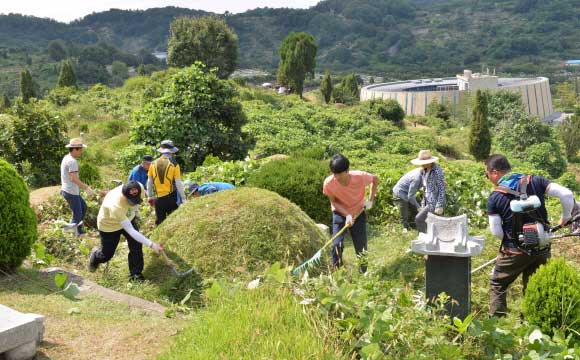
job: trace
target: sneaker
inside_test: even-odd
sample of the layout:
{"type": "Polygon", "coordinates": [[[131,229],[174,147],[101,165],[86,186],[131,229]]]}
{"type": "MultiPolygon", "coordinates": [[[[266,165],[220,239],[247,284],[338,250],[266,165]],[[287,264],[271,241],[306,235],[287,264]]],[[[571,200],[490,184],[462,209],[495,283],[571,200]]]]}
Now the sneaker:
{"type": "Polygon", "coordinates": [[[139,282],[144,282],[146,280],[144,276],[140,273],[136,274],[131,274],[129,278],[131,282],[132,281],[139,282]]]}
{"type": "Polygon", "coordinates": [[[88,269],[91,272],[95,272],[97,269],[99,265],[100,264],[96,263],[96,255],[99,250],[99,249],[95,247],[91,251],[89,260],[88,269]]]}

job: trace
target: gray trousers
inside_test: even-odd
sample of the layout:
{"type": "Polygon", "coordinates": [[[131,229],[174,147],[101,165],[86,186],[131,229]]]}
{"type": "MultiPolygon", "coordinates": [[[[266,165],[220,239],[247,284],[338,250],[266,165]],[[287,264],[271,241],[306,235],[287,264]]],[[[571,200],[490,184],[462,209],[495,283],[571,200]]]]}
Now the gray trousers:
{"type": "Polygon", "coordinates": [[[428,206],[424,206],[422,210],[415,216],[415,221],[417,229],[419,232],[426,233],[427,229],[427,225],[426,221],[429,211],[430,213],[429,208],[428,206]]]}
{"type": "Polygon", "coordinates": [[[523,286],[523,291],[525,292],[529,278],[537,269],[540,265],[545,264],[551,255],[549,251],[544,254],[531,256],[524,253],[518,254],[510,253],[501,251],[496,258],[496,264],[491,277],[490,305],[489,312],[490,316],[504,316],[507,312],[507,290],[510,284],[514,282],[520,274],[522,274],[523,286]]]}
{"type": "Polygon", "coordinates": [[[417,208],[411,204],[407,201],[399,198],[395,196],[394,200],[395,200],[398,206],[400,214],[400,221],[404,228],[407,229],[412,228],[416,228],[415,219],[417,212],[417,208]]]}

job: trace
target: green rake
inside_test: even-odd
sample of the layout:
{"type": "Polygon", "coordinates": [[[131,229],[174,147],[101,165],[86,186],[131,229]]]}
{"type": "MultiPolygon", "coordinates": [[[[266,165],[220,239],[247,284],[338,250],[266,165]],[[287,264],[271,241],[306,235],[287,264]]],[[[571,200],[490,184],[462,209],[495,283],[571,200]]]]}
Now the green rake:
{"type": "MultiPolygon", "coordinates": [[[[321,263],[322,251],[328,246],[333,243],[335,239],[342,235],[348,228],[348,224],[344,224],[346,225],[329,240],[309,259],[297,267],[293,271],[293,275],[296,277],[302,272],[306,270],[311,266],[319,265],[321,263]]],[[[365,209],[364,207],[353,219],[353,224],[358,217],[365,209]]]]}

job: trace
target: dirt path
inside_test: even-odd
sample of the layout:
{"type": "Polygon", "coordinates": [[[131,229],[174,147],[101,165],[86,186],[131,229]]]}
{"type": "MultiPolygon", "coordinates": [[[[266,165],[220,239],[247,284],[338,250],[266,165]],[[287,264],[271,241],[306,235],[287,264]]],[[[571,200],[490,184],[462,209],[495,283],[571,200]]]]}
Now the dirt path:
{"type": "Polygon", "coordinates": [[[76,300],[70,300],[57,292],[52,277],[44,275],[33,269],[21,269],[16,275],[4,276],[0,275],[0,303],[24,313],[37,313],[45,316],[45,332],[44,341],[39,349],[37,359],[50,360],[74,360],[105,359],[118,360],[132,359],[136,360],[153,359],[161,352],[166,350],[172,344],[172,339],[185,325],[187,321],[179,318],[168,319],[156,311],[149,311],[117,301],[108,300],[99,295],[88,293],[76,300]]]}
{"type": "Polygon", "coordinates": [[[30,203],[32,207],[39,205],[46,200],[52,196],[59,193],[62,186],[58,185],[56,186],[46,187],[37,189],[31,192],[30,193],[30,203]]]}

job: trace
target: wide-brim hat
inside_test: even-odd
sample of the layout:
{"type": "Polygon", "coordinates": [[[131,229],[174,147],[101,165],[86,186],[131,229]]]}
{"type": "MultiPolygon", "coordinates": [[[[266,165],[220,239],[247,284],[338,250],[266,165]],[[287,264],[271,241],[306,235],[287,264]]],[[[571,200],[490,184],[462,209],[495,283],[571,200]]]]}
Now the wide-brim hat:
{"type": "Polygon", "coordinates": [[[418,157],[410,161],[414,165],[423,165],[436,162],[439,158],[435,156],[432,156],[431,151],[429,150],[423,150],[419,151],[418,157]]]}
{"type": "Polygon", "coordinates": [[[157,149],[158,152],[163,153],[167,153],[167,152],[171,153],[175,153],[179,151],[179,149],[178,148],[174,146],[173,142],[170,140],[165,140],[161,142],[160,148],[157,149]]]}
{"type": "Polygon", "coordinates": [[[73,138],[68,142],[70,143],[64,146],[67,148],[87,148],[87,144],[83,144],[83,140],[80,138],[73,138]]]}

